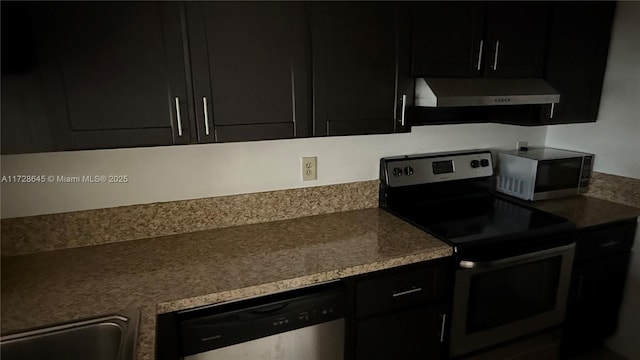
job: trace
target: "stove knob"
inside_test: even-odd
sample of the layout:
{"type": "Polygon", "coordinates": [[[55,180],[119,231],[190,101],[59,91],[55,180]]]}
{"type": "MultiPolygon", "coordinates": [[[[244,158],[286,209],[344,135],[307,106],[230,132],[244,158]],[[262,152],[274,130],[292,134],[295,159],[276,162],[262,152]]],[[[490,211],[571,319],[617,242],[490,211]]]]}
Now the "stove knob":
{"type": "Polygon", "coordinates": [[[489,166],[489,160],[487,159],[482,159],[480,162],[480,163],[482,167],[486,167],[489,166]]]}
{"type": "Polygon", "coordinates": [[[404,168],[404,173],[409,176],[413,174],[414,173],[414,169],[410,166],[408,166],[404,168]]]}
{"type": "Polygon", "coordinates": [[[477,160],[472,160],[470,164],[472,168],[478,168],[480,166],[480,162],[477,160]]]}
{"type": "Polygon", "coordinates": [[[403,173],[401,168],[399,168],[397,167],[393,169],[393,175],[396,177],[398,177],[402,176],[403,173]]]}

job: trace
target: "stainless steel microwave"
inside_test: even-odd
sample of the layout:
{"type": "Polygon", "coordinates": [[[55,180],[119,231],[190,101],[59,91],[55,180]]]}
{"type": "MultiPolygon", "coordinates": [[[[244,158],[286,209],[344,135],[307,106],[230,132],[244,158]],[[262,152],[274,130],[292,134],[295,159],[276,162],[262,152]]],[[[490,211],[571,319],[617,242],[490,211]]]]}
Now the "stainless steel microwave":
{"type": "Polygon", "coordinates": [[[528,150],[506,151],[498,153],[498,170],[496,178],[496,191],[523,199],[532,201],[576,195],[586,192],[590,181],[594,156],[593,154],[550,148],[532,148],[528,150]]]}

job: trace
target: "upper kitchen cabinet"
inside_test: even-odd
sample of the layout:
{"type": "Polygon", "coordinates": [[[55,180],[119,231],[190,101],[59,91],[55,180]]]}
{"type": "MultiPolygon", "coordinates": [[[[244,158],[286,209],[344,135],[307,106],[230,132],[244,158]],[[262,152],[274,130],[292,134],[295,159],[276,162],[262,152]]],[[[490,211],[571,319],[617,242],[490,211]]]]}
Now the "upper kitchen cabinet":
{"type": "Polygon", "coordinates": [[[192,66],[196,127],[199,142],[221,142],[301,137],[311,136],[311,42],[306,6],[303,2],[187,2],[187,14],[192,66]]]}
{"type": "Polygon", "coordinates": [[[561,94],[560,103],[556,104],[554,116],[550,118],[545,116],[542,121],[548,124],[582,122],[594,122],[597,118],[603,81],[606,65],[612,26],[615,10],[615,2],[557,2],[552,4],[552,13],[545,79],[561,94]]]}
{"type": "Polygon", "coordinates": [[[34,56],[33,65],[29,71],[17,74],[3,70],[2,122],[4,135],[7,130],[10,136],[21,136],[19,129],[26,128],[42,137],[47,138],[48,146],[35,146],[30,149],[2,147],[4,153],[55,150],[89,149],[188,143],[190,138],[186,80],[181,22],[181,5],[174,3],[132,2],[30,3],[26,14],[29,25],[19,30],[31,32],[34,56]],[[3,87],[7,78],[9,88],[3,87]]]}
{"type": "Polygon", "coordinates": [[[483,4],[479,2],[472,3],[462,2],[417,2],[412,5],[412,74],[416,76],[451,77],[477,77],[482,75],[482,60],[485,43],[484,36],[485,13],[483,4]]]}
{"type": "Polygon", "coordinates": [[[403,5],[386,2],[326,2],[310,4],[312,37],[313,71],[314,132],[315,136],[388,133],[406,130],[404,118],[406,106],[412,103],[413,83],[410,77],[409,60],[410,40],[408,24],[408,9],[403,5]]]}
{"type": "Polygon", "coordinates": [[[412,5],[412,72],[413,76],[436,77],[517,77],[530,78],[543,76],[549,14],[549,4],[544,2],[425,2],[412,5]]]}

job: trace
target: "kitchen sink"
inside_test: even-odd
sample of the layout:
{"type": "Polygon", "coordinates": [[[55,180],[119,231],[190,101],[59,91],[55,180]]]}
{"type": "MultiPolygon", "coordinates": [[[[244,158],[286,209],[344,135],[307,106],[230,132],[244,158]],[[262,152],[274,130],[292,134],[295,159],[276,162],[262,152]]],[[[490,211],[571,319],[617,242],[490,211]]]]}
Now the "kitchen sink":
{"type": "Polygon", "coordinates": [[[4,360],[121,360],[131,360],[135,358],[136,341],[138,330],[139,310],[120,314],[116,314],[43,328],[4,336],[0,338],[0,357],[4,360]]]}

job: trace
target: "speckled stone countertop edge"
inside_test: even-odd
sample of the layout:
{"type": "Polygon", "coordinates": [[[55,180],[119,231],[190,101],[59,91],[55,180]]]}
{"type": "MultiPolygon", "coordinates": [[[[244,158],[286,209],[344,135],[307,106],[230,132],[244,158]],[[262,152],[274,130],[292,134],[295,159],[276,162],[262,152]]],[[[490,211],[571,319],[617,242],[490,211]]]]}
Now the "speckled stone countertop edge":
{"type": "Polygon", "coordinates": [[[159,303],[156,308],[158,314],[162,314],[220,303],[251,298],[281,292],[343,279],[349,277],[416,263],[450,256],[454,253],[451,247],[443,243],[443,247],[433,248],[422,252],[394,258],[382,260],[371,263],[358,265],[342,269],[338,269],[289,279],[242,288],[225,291],[184,299],[159,303]]]}

